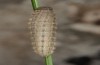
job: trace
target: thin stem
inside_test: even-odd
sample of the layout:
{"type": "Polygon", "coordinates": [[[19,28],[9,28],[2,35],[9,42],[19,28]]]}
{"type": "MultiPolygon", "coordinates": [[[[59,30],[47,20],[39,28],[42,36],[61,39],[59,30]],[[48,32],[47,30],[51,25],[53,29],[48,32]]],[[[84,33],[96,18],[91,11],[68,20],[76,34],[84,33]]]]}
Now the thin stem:
{"type": "Polygon", "coordinates": [[[38,8],[39,7],[38,0],[31,0],[32,6],[34,10],[38,8]]]}
{"type": "MultiPolygon", "coordinates": [[[[52,58],[52,56],[50,55],[45,57],[45,61],[46,65],[53,65],[52,58]]],[[[31,0],[33,9],[36,10],[39,6],[38,1],[36,0],[31,0]]]]}
{"type": "Polygon", "coordinates": [[[45,61],[46,65],[53,65],[52,58],[52,56],[50,55],[45,57],[45,61]]]}

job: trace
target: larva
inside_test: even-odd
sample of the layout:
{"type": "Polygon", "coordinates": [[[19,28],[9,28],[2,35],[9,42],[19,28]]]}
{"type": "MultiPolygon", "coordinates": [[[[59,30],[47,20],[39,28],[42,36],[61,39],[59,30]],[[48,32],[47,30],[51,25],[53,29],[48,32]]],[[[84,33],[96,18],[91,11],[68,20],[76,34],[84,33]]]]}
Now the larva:
{"type": "Polygon", "coordinates": [[[30,30],[31,34],[31,37],[33,48],[35,52],[36,53],[42,56],[49,56],[47,55],[52,54],[55,48],[56,36],[55,37],[56,30],[56,26],[55,17],[53,11],[53,9],[49,7],[41,7],[37,9],[33,12],[32,18],[30,18],[29,25],[30,30]]]}

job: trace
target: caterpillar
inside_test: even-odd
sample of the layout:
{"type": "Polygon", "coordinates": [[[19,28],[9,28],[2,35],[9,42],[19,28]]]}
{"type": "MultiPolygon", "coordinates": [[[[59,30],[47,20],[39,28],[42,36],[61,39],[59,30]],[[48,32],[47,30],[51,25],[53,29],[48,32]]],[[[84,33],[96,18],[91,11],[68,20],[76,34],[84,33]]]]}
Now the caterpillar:
{"type": "Polygon", "coordinates": [[[31,35],[31,39],[33,48],[35,52],[36,53],[40,55],[41,56],[47,56],[53,53],[55,49],[56,35],[56,29],[57,29],[55,20],[55,16],[52,8],[48,7],[41,7],[37,8],[37,9],[33,11],[32,17],[29,19],[29,24],[28,22],[29,26],[29,27],[31,35]]]}

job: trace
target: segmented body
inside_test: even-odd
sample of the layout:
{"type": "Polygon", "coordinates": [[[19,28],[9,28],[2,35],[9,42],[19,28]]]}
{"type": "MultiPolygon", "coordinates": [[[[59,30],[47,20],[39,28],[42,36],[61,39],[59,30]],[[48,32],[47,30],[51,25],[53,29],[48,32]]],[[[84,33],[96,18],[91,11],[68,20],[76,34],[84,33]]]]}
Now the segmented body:
{"type": "Polygon", "coordinates": [[[53,52],[55,48],[55,43],[56,39],[55,35],[56,31],[56,27],[55,18],[52,8],[46,7],[42,8],[39,8],[33,12],[32,18],[30,18],[29,25],[31,33],[31,38],[34,51],[38,54],[42,56],[46,56],[53,53],[53,52]]]}

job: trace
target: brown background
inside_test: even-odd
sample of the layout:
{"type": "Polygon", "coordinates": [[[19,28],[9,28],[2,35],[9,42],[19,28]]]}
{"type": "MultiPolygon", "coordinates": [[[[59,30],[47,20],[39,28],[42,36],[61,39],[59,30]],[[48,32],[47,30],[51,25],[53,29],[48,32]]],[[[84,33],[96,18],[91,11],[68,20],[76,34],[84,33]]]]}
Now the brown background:
{"type": "MultiPolygon", "coordinates": [[[[41,57],[37,55],[33,52],[30,40],[29,32],[27,24],[28,20],[30,17],[32,12],[31,1],[29,0],[0,0],[0,65],[44,65],[44,59],[41,57]]],[[[56,20],[58,24],[57,42],[57,49],[56,49],[54,54],[53,55],[53,60],[55,65],[70,65],[63,62],[64,59],[76,56],[85,56],[83,55],[91,56],[91,57],[95,56],[98,51],[99,51],[100,47],[100,36],[98,35],[80,32],[79,31],[71,30],[68,28],[68,24],[69,22],[66,16],[67,15],[66,8],[67,10],[66,5],[68,2],[72,2],[87,3],[99,2],[99,0],[39,0],[40,5],[43,6],[49,6],[53,7],[56,15],[56,20]]],[[[100,65],[98,62],[99,62],[98,60],[97,62],[93,62],[94,65],[100,65]]]]}

